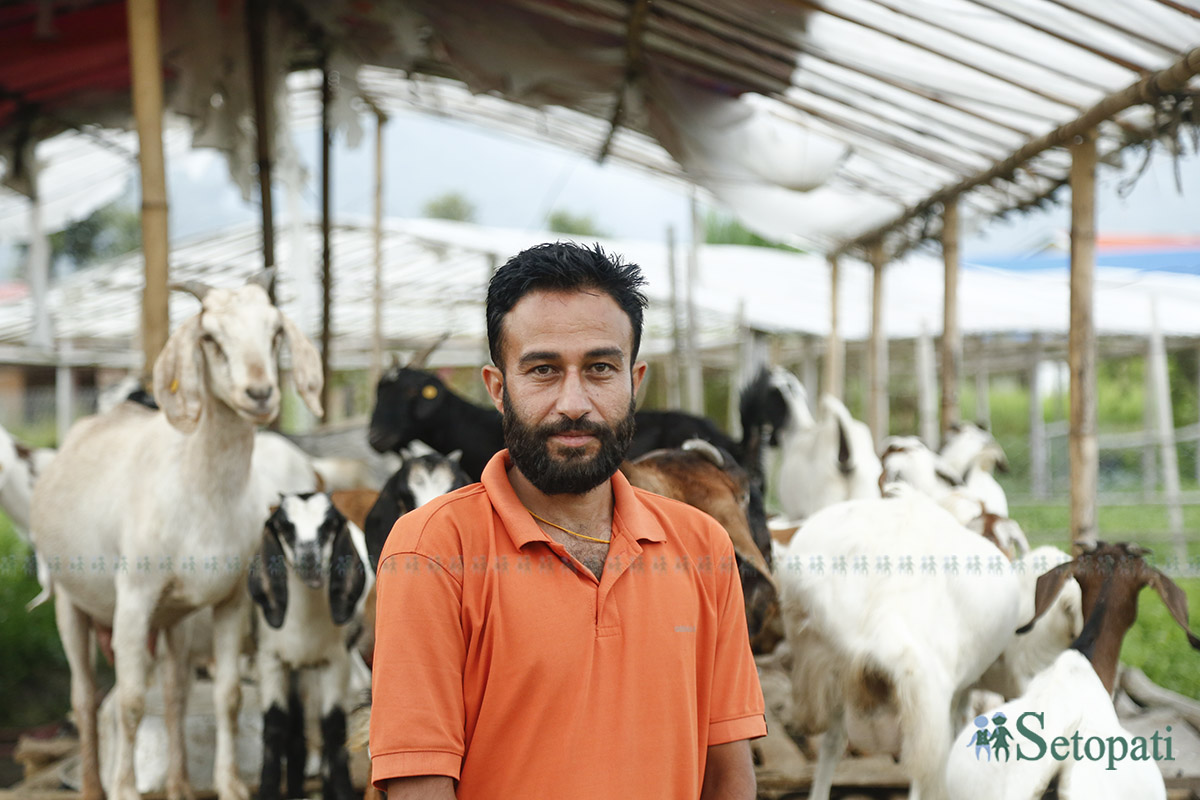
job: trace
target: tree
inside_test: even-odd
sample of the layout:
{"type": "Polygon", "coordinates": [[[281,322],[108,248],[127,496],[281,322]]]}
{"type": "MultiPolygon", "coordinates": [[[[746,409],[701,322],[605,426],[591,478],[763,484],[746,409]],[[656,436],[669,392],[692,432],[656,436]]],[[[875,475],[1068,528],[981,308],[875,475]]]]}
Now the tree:
{"type": "Polygon", "coordinates": [[[711,244],[730,244],[765,247],[785,250],[791,252],[801,252],[797,248],[767,239],[750,230],[734,217],[722,215],[710,210],[706,215],[705,226],[705,242],[711,244]]]}
{"type": "Polygon", "coordinates": [[[58,263],[61,257],[70,262],[70,269],[77,269],[97,261],[131,252],[141,247],[141,232],[140,217],[137,211],[126,206],[122,200],[98,208],[88,216],[72,223],[49,237],[51,248],[51,263],[58,263]]]}
{"type": "Polygon", "coordinates": [[[423,208],[424,216],[428,218],[443,219],[466,222],[473,222],[475,218],[476,208],[468,199],[459,192],[451,191],[433,198],[426,202],[423,208]]]}
{"type": "Polygon", "coordinates": [[[608,237],[607,233],[600,230],[590,215],[576,215],[562,209],[551,212],[547,219],[547,225],[550,231],[585,237],[608,237]]]}

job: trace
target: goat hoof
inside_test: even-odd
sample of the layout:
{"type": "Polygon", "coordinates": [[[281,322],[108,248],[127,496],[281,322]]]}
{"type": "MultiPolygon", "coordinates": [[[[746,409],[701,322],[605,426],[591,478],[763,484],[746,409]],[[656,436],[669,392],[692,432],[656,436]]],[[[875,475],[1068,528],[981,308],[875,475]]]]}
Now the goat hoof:
{"type": "Polygon", "coordinates": [[[218,800],[250,800],[250,794],[249,790],[243,781],[235,776],[221,781],[218,786],[217,793],[218,800]]]}
{"type": "Polygon", "coordinates": [[[186,779],[179,782],[169,781],[166,790],[166,797],[170,800],[196,800],[196,795],[190,784],[186,779]]]}

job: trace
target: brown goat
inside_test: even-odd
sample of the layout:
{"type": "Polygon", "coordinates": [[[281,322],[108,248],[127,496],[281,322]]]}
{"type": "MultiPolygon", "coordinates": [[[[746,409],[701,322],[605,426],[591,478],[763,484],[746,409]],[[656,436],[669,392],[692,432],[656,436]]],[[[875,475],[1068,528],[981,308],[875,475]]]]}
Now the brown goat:
{"type": "Polygon", "coordinates": [[[749,476],[734,460],[706,442],[695,444],[688,442],[683,449],[656,450],[624,464],[620,468],[632,485],[691,505],[713,516],[726,530],[733,544],[738,560],[752,650],[756,653],[771,652],[782,638],[777,591],[769,566],[770,541],[761,507],[753,508],[749,476]]]}
{"type": "Polygon", "coordinates": [[[1099,542],[1071,561],[1057,566],[1039,577],[1036,588],[1034,618],[1017,632],[1026,632],[1049,607],[1069,577],[1074,577],[1082,589],[1082,609],[1085,620],[1084,629],[1074,646],[1088,656],[1111,697],[1115,687],[1117,663],[1123,638],[1136,619],[1138,594],[1143,587],[1150,586],[1158,593],[1174,619],[1186,633],[1190,646],[1200,650],[1200,639],[1189,630],[1186,593],[1163,573],[1147,564],[1142,557],[1150,551],[1133,544],[1099,542]]]}

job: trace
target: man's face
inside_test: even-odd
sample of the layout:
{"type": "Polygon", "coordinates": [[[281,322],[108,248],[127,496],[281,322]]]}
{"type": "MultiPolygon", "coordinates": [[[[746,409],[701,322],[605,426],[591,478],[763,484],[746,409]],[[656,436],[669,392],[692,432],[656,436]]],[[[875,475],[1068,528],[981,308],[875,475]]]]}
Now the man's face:
{"type": "Polygon", "coordinates": [[[610,296],[601,292],[557,292],[537,291],[523,297],[505,316],[502,343],[503,372],[494,367],[484,368],[484,377],[494,404],[503,412],[505,441],[515,466],[536,488],[547,494],[581,494],[609,480],[623,459],[633,435],[633,400],[646,368],[643,363],[631,364],[632,327],[628,317],[610,296]]]}

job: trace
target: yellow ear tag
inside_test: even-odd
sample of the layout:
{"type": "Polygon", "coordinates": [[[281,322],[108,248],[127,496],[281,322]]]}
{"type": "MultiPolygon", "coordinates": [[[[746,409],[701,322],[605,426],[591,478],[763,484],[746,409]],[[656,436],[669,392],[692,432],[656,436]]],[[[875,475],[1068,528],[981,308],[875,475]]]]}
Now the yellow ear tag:
{"type": "Polygon", "coordinates": [[[173,394],[177,393],[179,387],[179,383],[178,379],[173,379],[169,387],[169,393],[173,394]]]}
{"type": "Polygon", "coordinates": [[[425,385],[422,390],[422,396],[424,399],[431,400],[437,397],[438,393],[437,387],[432,385],[425,385]]]}

